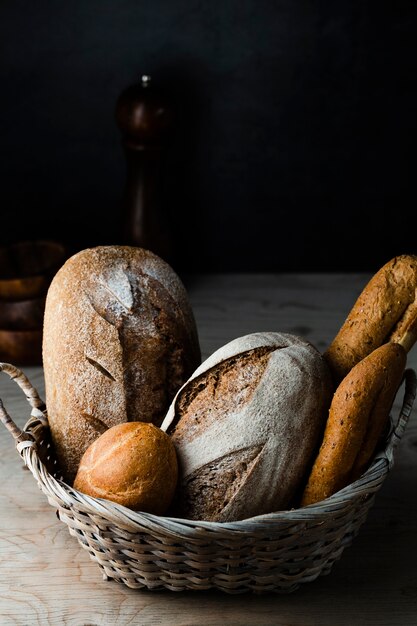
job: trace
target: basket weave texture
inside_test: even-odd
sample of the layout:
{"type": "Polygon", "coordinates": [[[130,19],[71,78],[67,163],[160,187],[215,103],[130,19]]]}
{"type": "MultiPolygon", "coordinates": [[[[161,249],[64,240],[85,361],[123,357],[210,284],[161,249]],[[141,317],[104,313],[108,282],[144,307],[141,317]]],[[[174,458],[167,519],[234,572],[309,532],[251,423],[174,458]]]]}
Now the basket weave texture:
{"type": "Polygon", "coordinates": [[[25,375],[13,365],[2,363],[0,367],[21,387],[32,408],[31,416],[22,431],[16,426],[0,401],[0,417],[15,438],[17,450],[60,519],[102,570],[104,579],[114,579],[132,588],[155,590],[167,589],[173,591],[217,589],[228,593],[263,592],[290,593],[302,584],[328,573],[358,532],[394,462],[394,454],[411,412],[416,393],[417,377],[413,370],[407,369],[404,376],[405,387],[401,412],[387,439],[385,449],[377,454],[368,470],[356,481],[324,501],[302,508],[279,512],[230,523],[194,521],[136,512],[109,501],[90,497],[79,492],[58,478],[57,463],[53,455],[45,405],[25,375]]]}

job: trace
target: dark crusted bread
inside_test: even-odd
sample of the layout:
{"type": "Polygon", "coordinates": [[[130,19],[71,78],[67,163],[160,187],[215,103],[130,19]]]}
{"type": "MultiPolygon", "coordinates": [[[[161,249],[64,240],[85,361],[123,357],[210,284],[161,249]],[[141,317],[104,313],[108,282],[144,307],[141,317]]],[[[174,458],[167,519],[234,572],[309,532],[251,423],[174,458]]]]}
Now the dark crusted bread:
{"type": "Polygon", "coordinates": [[[84,250],[71,257],[56,274],[48,290],[44,320],[43,353],[47,407],[52,436],[65,478],[69,483],[74,478],[81,456],[89,445],[110,426],[127,421],[151,422],[159,426],[175,393],[201,361],[195,321],[184,286],[172,268],[156,255],[144,249],[124,246],[101,246],[84,250]]]}
{"type": "Polygon", "coordinates": [[[278,510],[288,506],[305,478],[323,430],[332,390],[330,373],[323,358],[311,344],[293,335],[278,333],[253,333],[230,342],[218,350],[201,365],[176,396],[161,427],[172,436],[179,460],[179,481],[176,500],[172,513],[188,518],[216,521],[232,521],[278,510]]]}

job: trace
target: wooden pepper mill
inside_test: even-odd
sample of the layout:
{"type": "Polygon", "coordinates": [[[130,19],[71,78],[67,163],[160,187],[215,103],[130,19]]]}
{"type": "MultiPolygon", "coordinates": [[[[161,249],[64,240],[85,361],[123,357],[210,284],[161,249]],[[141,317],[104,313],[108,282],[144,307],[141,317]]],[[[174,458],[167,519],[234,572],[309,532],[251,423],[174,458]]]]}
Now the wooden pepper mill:
{"type": "Polygon", "coordinates": [[[121,132],[127,167],[125,188],[122,203],[122,237],[125,244],[139,246],[153,251],[166,261],[171,263],[172,249],[166,207],[162,207],[162,197],[161,190],[164,159],[173,119],[173,112],[165,96],[151,84],[151,77],[145,74],[138,83],[128,86],[119,96],[116,106],[116,122],[121,132]]]}

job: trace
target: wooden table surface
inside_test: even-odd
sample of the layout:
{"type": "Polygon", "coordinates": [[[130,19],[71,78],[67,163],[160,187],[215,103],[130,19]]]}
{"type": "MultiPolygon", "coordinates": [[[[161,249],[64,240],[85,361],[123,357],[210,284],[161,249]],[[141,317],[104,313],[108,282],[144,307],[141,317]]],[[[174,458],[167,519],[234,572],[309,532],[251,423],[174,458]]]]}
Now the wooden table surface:
{"type": "MultiPolygon", "coordinates": [[[[48,626],[62,625],[160,625],[179,626],[204,624],[208,626],[282,625],[289,626],[417,626],[417,414],[414,405],[412,416],[398,450],[396,462],[359,534],[328,575],[306,584],[292,594],[230,595],[219,592],[158,592],[133,590],[114,582],[103,581],[100,570],[60,521],[17,454],[10,434],[0,425],[0,625],[48,626]]],[[[323,350],[332,339],[370,276],[363,274],[339,275],[275,275],[211,275],[190,277],[185,281],[195,313],[204,358],[227,341],[244,334],[259,331],[281,331],[301,335],[323,350]]],[[[22,427],[29,415],[29,407],[16,386],[4,374],[0,381],[0,396],[18,425],[22,427]]],[[[41,368],[26,367],[25,371],[43,397],[43,376],[41,368]]],[[[408,365],[417,370],[417,345],[408,356],[408,365]]]]}

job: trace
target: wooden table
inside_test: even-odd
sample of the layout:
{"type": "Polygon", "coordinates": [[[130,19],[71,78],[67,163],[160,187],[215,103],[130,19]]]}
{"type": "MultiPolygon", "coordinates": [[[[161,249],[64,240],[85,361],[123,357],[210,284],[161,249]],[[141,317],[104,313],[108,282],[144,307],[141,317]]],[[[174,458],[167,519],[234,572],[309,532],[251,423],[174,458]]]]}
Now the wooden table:
{"type": "MultiPolygon", "coordinates": [[[[132,590],[117,583],[103,581],[99,568],[69,534],[66,525],[60,522],[16,452],[11,435],[0,425],[0,625],[34,626],[131,624],[180,626],[201,624],[217,626],[273,625],[280,626],[417,626],[417,416],[415,407],[399,449],[395,466],[376,498],[376,502],[358,536],[334,566],[330,574],[305,585],[290,595],[246,595],[232,596],[217,592],[157,592],[132,590]]],[[[204,358],[227,341],[244,334],[257,331],[283,331],[305,336],[322,351],[333,337],[368,279],[369,275],[211,275],[190,277],[185,281],[195,313],[204,358]]],[[[0,395],[18,425],[22,427],[28,416],[28,407],[18,388],[3,375],[0,381],[0,395]]],[[[25,371],[43,396],[43,377],[41,368],[26,368],[25,371]]],[[[417,345],[409,354],[408,365],[417,370],[417,345]]]]}

